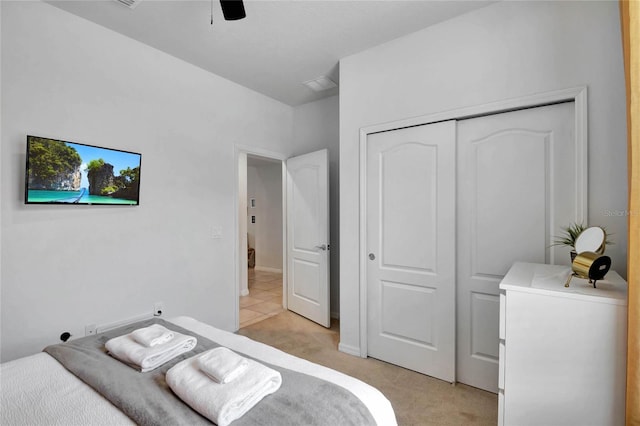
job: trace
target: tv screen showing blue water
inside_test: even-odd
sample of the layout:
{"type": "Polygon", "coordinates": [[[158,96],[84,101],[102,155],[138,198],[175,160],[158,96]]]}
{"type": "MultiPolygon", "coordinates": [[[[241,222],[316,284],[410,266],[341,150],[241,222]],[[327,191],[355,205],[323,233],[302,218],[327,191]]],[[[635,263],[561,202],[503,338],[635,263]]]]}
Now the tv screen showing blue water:
{"type": "Polygon", "coordinates": [[[27,204],[41,204],[45,203],[72,204],[139,205],[141,154],[34,136],[27,136],[27,160],[25,200],[27,204]]]}

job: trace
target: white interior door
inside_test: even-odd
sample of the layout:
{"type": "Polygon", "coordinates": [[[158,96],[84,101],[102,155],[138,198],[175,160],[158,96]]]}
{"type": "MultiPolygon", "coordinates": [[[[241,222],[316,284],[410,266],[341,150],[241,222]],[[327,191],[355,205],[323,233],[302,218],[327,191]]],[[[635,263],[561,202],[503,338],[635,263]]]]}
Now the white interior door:
{"type": "Polygon", "coordinates": [[[455,380],[455,137],[456,128],[454,121],[401,129],[369,135],[367,139],[367,252],[367,351],[370,356],[451,382],[455,380]]]}
{"type": "Polygon", "coordinates": [[[458,184],[457,207],[458,226],[457,239],[457,381],[494,392],[498,390],[499,312],[499,283],[514,261],[569,264],[568,252],[550,246],[561,227],[578,218],[577,148],[574,136],[574,105],[572,102],[463,120],[458,123],[458,184]]]}
{"type": "Polygon", "coordinates": [[[327,149],[287,159],[287,304],[289,309],[305,317],[326,327],[330,327],[329,262],[329,220],[328,175],[328,152],[327,149]]]}

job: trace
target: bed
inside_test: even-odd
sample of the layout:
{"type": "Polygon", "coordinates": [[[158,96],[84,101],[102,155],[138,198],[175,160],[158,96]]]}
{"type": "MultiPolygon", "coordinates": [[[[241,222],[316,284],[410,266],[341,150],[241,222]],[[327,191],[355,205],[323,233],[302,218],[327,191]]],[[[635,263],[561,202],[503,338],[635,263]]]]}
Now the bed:
{"type": "MultiPolygon", "coordinates": [[[[108,400],[65,368],[54,358],[47,353],[44,352],[1,364],[1,399],[0,424],[17,425],[127,425],[136,423],[108,400]]],[[[234,351],[251,357],[257,361],[301,373],[333,384],[345,389],[365,406],[376,424],[385,426],[397,424],[394,412],[390,403],[382,393],[373,387],[357,379],[334,370],[285,353],[277,349],[242,336],[221,330],[189,317],[177,317],[165,321],[234,351]]]]}

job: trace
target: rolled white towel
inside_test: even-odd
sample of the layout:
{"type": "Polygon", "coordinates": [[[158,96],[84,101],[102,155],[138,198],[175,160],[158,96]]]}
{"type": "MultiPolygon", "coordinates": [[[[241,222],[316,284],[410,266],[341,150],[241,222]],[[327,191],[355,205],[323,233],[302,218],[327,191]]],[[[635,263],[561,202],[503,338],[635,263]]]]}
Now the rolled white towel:
{"type": "Polygon", "coordinates": [[[197,339],[192,336],[188,336],[174,331],[174,338],[168,342],[150,347],[143,346],[134,340],[131,333],[111,339],[106,342],[105,346],[110,355],[127,364],[143,372],[154,370],[177,356],[189,351],[193,349],[197,343],[197,339]]]}
{"type": "Polygon", "coordinates": [[[233,381],[225,384],[217,383],[213,380],[199,368],[199,358],[202,354],[185,360],[177,364],[166,373],[166,382],[176,395],[193,409],[219,426],[225,426],[239,418],[247,412],[266,396],[275,392],[280,388],[282,381],[280,373],[253,360],[247,359],[248,365],[245,371],[233,381]]]}
{"type": "Polygon", "coordinates": [[[131,333],[134,340],[144,346],[151,347],[168,342],[174,338],[174,335],[172,331],[159,324],[153,324],[153,325],[135,330],[131,333]]]}
{"type": "Polygon", "coordinates": [[[217,347],[201,354],[198,358],[198,365],[201,370],[217,383],[227,384],[236,378],[246,370],[249,364],[247,359],[239,355],[225,347],[217,347]]]}

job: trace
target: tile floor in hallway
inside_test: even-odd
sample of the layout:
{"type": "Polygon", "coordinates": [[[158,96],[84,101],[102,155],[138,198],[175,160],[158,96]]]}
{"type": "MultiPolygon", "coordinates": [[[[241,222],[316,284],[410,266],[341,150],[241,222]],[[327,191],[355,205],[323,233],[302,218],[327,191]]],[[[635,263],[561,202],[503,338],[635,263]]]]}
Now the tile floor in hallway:
{"type": "Polygon", "coordinates": [[[256,323],[273,316],[283,311],[282,302],[282,273],[262,271],[250,268],[248,274],[248,280],[249,296],[240,296],[240,328],[256,323]]]}

